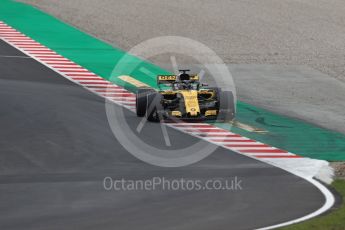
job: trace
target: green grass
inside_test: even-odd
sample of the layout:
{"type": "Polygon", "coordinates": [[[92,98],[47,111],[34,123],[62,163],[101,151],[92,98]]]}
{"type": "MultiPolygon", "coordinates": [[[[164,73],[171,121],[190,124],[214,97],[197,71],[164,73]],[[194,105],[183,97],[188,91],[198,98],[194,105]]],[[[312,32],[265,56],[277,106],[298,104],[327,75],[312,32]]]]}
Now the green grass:
{"type": "MultiPolygon", "coordinates": [[[[344,230],[345,228],[345,203],[343,202],[342,201],[342,205],[337,209],[324,216],[317,217],[308,221],[307,221],[297,224],[292,225],[287,227],[281,228],[279,229],[286,230],[304,230],[308,229],[319,230],[344,230]]],[[[332,185],[341,196],[343,201],[345,200],[345,180],[342,180],[338,179],[333,182],[332,185]]]]}

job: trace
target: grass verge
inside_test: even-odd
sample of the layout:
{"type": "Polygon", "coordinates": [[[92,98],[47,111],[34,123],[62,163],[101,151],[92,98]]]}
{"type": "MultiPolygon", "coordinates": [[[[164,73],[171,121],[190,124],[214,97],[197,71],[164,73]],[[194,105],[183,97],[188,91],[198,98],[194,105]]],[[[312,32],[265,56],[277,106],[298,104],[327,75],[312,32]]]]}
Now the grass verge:
{"type": "Polygon", "coordinates": [[[345,196],[345,180],[337,179],[332,184],[332,185],[340,195],[342,198],[342,203],[340,207],[326,215],[317,217],[307,221],[282,228],[279,229],[283,230],[305,230],[309,229],[318,230],[344,230],[345,228],[345,202],[344,204],[345,196]]]}

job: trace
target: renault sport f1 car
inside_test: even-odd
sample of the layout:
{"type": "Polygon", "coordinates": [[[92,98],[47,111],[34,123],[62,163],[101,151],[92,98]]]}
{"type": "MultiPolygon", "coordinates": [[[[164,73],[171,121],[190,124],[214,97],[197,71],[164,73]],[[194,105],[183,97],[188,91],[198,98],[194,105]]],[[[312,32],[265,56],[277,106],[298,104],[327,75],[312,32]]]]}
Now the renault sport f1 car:
{"type": "Polygon", "coordinates": [[[143,117],[145,116],[148,121],[153,121],[157,122],[161,120],[171,119],[194,120],[215,120],[223,122],[231,121],[235,115],[235,110],[233,93],[230,91],[223,91],[219,88],[213,87],[209,87],[205,84],[200,84],[198,75],[192,75],[188,74],[189,70],[180,70],[180,75],[158,75],[157,78],[158,91],[152,88],[138,88],[136,95],[136,113],[138,117],[143,117]]]}

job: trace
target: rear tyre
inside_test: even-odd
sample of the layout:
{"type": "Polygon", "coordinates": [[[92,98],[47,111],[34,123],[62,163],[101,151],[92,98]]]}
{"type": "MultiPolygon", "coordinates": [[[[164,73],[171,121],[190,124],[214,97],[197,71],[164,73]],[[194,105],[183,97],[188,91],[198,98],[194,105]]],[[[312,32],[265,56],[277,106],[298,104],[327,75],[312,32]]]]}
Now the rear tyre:
{"type": "Polygon", "coordinates": [[[138,117],[142,117],[145,116],[147,103],[147,96],[150,92],[154,92],[154,90],[150,88],[140,88],[137,90],[136,97],[136,113],[138,117]]]}
{"type": "Polygon", "coordinates": [[[160,103],[161,103],[162,95],[156,92],[155,92],[148,94],[147,97],[146,113],[145,115],[147,120],[153,122],[159,122],[160,120],[160,116],[159,112],[162,111],[161,107],[162,107],[160,103]]]}
{"type": "Polygon", "coordinates": [[[233,120],[235,116],[235,110],[234,97],[232,92],[230,91],[220,91],[219,94],[219,112],[217,117],[217,121],[222,122],[229,122],[233,120]]]}

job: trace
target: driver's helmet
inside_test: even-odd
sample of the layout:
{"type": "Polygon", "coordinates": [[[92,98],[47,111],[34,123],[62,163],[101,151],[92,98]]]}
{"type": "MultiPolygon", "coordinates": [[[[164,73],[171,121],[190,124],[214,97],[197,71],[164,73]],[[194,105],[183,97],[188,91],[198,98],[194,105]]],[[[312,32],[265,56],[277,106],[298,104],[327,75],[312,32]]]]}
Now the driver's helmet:
{"type": "Polygon", "coordinates": [[[189,81],[190,79],[190,75],[186,73],[183,73],[179,75],[180,82],[181,81],[189,81]]]}

